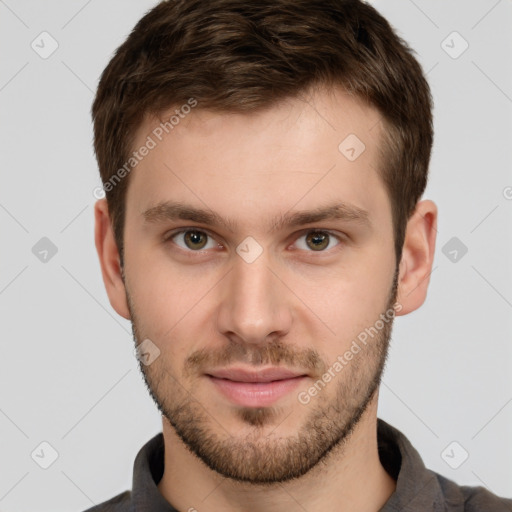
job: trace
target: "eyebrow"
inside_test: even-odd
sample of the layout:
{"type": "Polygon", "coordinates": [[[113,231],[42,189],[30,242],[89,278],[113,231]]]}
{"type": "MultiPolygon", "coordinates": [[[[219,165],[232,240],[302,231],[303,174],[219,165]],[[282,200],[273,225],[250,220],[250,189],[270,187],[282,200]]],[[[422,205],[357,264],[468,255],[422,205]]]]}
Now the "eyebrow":
{"type": "MultiPolygon", "coordinates": [[[[368,211],[353,205],[339,202],[309,210],[294,212],[286,212],[272,221],[269,226],[269,232],[278,231],[286,227],[295,227],[327,220],[339,220],[351,222],[367,227],[371,227],[368,211]]],[[[233,219],[225,219],[212,210],[199,208],[179,202],[165,201],[148,208],[142,213],[145,223],[158,223],[168,221],[185,220],[212,226],[220,226],[231,232],[236,232],[237,224],[233,219]]]]}

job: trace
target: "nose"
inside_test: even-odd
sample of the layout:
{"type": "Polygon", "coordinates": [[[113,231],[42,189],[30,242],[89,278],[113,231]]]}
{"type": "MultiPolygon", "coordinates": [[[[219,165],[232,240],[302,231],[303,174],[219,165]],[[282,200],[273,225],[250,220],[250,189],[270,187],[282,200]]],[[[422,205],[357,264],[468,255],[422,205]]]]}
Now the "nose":
{"type": "Polygon", "coordinates": [[[290,330],[292,321],[290,292],[277,276],[277,272],[271,268],[264,251],[254,262],[248,263],[240,257],[235,257],[234,266],[222,283],[222,289],[218,308],[217,327],[222,334],[231,340],[241,343],[260,344],[278,339],[286,335],[290,330]]]}

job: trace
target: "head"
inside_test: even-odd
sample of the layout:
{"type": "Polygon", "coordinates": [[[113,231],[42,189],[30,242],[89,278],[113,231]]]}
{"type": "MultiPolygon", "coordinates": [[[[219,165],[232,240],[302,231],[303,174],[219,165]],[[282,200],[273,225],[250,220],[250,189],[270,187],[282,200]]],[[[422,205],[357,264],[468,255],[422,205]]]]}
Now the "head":
{"type": "Polygon", "coordinates": [[[109,63],[102,76],[93,108],[95,148],[106,196],[96,204],[96,241],[110,302],[119,314],[132,320],[135,341],[157,356],[139,363],[147,385],[164,418],[193,453],[214,470],[233,479],[259,483],[283,481],[304,474],[346,440],[375,400],[388,349],[394,315],[412,312],[424,302],[434,248],[435,204],[419,200],[425,189],[433,134],[430,92],[422,72],[410,49],[370,5],[356,0],[290,1],[183,0],[162,2],[143,17],[109,63]],[[226,372],[267,370],[286,369],[294,378],[284,379],[280,397],[251,400],[251,390],[230,387],[226,372]]]}

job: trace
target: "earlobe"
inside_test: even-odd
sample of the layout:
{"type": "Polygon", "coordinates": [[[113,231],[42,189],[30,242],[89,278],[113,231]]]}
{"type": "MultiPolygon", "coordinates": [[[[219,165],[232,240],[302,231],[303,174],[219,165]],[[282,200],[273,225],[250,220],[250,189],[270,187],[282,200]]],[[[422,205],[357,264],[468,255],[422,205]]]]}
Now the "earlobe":
{"type": "Polygon", "coordinates": [[[99,199],[95,205],[95,243],[100,263],[103,280],[110,303],[117,313],[126,319],[130,319],[130,315],[127,303],[125,286],[121,275],[120,258],[112,227],[106,199],[99,199]]]}
{"type": "Polygon", "coordinates": [[[399,270],[399,278],[397,300],[402,307],[397,316],[407,314],[419,308],[425,301],[432,270],[437,230],[437,206],[431,200],[423,200],[418,203],[412,216],[408,221],[399,270]]]}

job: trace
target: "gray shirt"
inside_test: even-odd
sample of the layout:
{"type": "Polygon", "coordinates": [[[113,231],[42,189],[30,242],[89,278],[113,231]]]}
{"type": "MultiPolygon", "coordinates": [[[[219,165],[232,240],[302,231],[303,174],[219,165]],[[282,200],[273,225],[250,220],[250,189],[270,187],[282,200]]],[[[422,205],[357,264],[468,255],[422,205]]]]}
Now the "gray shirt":
{"type": "MultiPolygon", "coordinates": [[[[512,512],[512,499],[500,498],[482,487],[460,486],[445,477],[426,468],[419,454],[406,437],[398,430],[379,418],[377,425],[379,456],[383,467],[397,482],[396,490],[379,512],[512,512]]],[[[164,465],[164,443],[163,434],[159,433],[145,444],[137,454],[134,464],[132,491],[126,491],[103,503],[84,512],[179,512],[163,498],[156,486],[163,475],[164,465]]]]}

